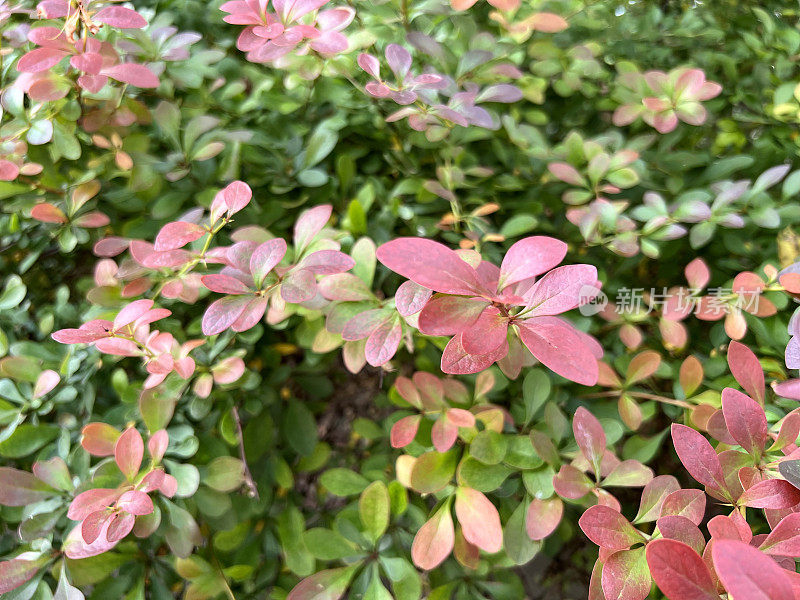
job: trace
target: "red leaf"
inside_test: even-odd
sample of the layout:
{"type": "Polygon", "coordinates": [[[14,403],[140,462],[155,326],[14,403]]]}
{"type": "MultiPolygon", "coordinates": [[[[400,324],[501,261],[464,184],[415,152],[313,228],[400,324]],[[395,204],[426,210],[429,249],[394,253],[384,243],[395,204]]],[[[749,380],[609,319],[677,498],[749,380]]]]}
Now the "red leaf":
{"type": "Polygon", "coordinates": [[[144,452],[144,444],[141,436],[135,428],[131,427],[121,434],[115,445],[114,450],[115,461],[127,480],[132,480],[138,473],[141,465],[144,452]]]}
{"type": "Polygon", "coordinates": [[[525,294],[526,306],[531,309],[531,316],[553,316],[576,308],[588,299],[586,287],[594,291],[597,281],[597,271],[594,266],[585,264],[577,264],[558,267],[548,272],[534,284],[530,291],[525,294]]]}
{"type": "Polygon", "coordinates": [[[155,239],[154,247],[156,251],[167,251],[181,248],[187,244],[200,238],[207,232],[203,227],[197,224],[183,221],[177,221],[168,223],[162,227],[155,239]]]}
{"type": "Polygon", "coordinates": [[[781,479],[768,479],[757,483],[746,490],[738,499],[738,504],[748,506],[754,508],[760,508],[781,509],[790,508],[800,503],[800,490],[785,480],[781,479]]]}
{"type": "Polygon", "coordinates": [[[536,498],[532,500],[527,510],[526,517],[526,530],[529,537],[533,540],[540,540],[544,539],[553,533],[561,521],[563,514],[564,504],[557,496],[549,499],[543,500],[536,498]]]}
{"type": "Polygon", "coordinates": [[[492,553],[498,552],[502,548],[503,534],[499,515],[497,510],[484,494],[474,489],[465,487],[459,487],[456,492],[455,509],[456,515],[461,526],[465,539],[470,543],[487,552],[492,553]]]}
{"type": "Polygon", "coordinates": [[[440,367],[443,372],[449,374],[468,374],[477,373],[486,369],[505,356],[508,352],[508,344],[504,344],[500,346],[495,350],[489,353],[480,355],[467,353],[461,342],[461,336],[460,334],[453,337],[447,345],[442,355],[440,367]]]}
{"type": "Polygon", "coordinates": [[[705,539],[698,526],[686,517],[673,515],[667,515],[658,519],[656,525],[663,538],[674,539],[687,544],[699,554],[701,554],[705,546],[705,539]]]}
{"type": "Polygon", "coordinates": [[[763,407],[748,396],[732,388],[724,388],[722,392],[722,409],[726,426],[730,434],[742,448],[750,454],[756,456],[760,456],[768,437],[768,426],[763,407]]]}
{"type": "Polygon", "coordinates": [[[536,359],[553,371],[565,378],[587,386],[595,385],[598,377],[597,360],[589,348],[585,345],[582,337],[573,327],[564,321],[555,317],[535,317],[518,323],[520,339],[536,359]]]}
{"type": "Polygon", "coordinates": [[[587,537],[599,547],[611,550],[624,550],[629,548],[634,544],[645,540],[642,536],[624,516],[617,511],[609,507],[601,505],[595,505],[585,511],[579,520],[579,526],[587,537]]]}
{"type": "Polygon", "coordinates": [[[31,218],[32,218],[41,222],[50,223],[63,224],[67,222],[66,216],[60,208],[48,203],[42,203],[35,205],[31,211],[31,218]]]}
{"type": "Polygon", "coordinates": [[[800,557],[800,513],[791,513],[785,517],[774,527],[772,531],[758,548],[763,552],[779,556],[800,557]]]}
{"type": "Polygon", "coordinates": [[[119,430],[105,423],[95,422],[85,426],[82,431],[81,446],[88,452],[94,456],[113,456],[115,445],[121,434],[119,430]]]}
{"type": "Polygon", "coordinates": [[[455,335],[472,326],[479,318],[489,303],[484,299],[473,297],[469,298],[445,295],[435,297],[426,303],[419,315],[418,325],[421,332],[427,335],[455,335]]]}
{"type": "Polygon", "coordinates": [[[682,463],[687,470],[698,482],[722,493],[727,493],[727,488],[719,458],[710,443],[698,432],[686,426],[678,424],[672,424],[671,431],[674,446],[682,463]]]}
{"type": "Polygon", "coordinates": [[[748,395],[755,399],[758,403],[763,405],[765,397],[765,383],[763,370],[755,354],[746,346],[736,341],[731,341],[728,350],[727,359],[731,372],[739,384],[744,388],[748,395]]]}
{"type": "Polygon", "coordinates": [[[731,597],[747,600],[795,600],[791,583],[775,561],[755,548],[743,542],[731,540],[718,540],[713,543],[711,552],[715,571],[731,597]]]}
{"type": "Polygon", "coordinates": [[[507,287],[519,282],[542,274],[557,266],[566,256],[567,244],[554,238],[542,236],[532,236],[521,240],[512,245],[506,253],[501,265],[499,281],[497,285],[498,292],[507,287]]]}
{"type": "Polygon", "coordinates": [[[461,341],[465,351],[471,354],[486,354],[495,350],[507,341],[509,319],[501,314],[500,310],[494,306],[488,306],[474,323],[463,331],[461,341]]]}
{"type": "Polygon", "coordinates": [[[390,269],[424,287],[439,292],[450,294],[475,295],[481,288],[474,269],[461,259],[453,250],[435,241],[421,238],[398,238],[380,246],[377,250],[377,259],[390,269]]]}
{"type": "Polygon", "coordinates": [[[453,549],[455,537],[454,526],[450,512],[449,503],[445,503],[419,530],[415,536],[411,550],[412,559],[415,565],[421,569],[426,570],[433,569],[444,561],[453,549]]]}
{"type": "Polygon", "coordinates": [[[679,541],[667,539],[656,539],[647,544],[646,551],[646,557],[650,572],[658,587],[669,600],[718,600],[718,595],[710,571],[701,557],[687,545],[679,541]]]}
{"type": "Polygon", "coordinates": [[[413,415],[404,417],[396,422],[391,428],[390,439],[392,447],[397,448],[402,448],[411,443],[416,435],[419,425],[421,419],[420,415],[413,415]]]}
{"type": "Polygon", "coordinates": [[[661,516],[672,515],[684,516],[697,525],[703,521],[705,515],[706,497],[705,493],[701,490],[695,489],[681,489],[673,492],[665,497],[661,509],[661,516]]]}

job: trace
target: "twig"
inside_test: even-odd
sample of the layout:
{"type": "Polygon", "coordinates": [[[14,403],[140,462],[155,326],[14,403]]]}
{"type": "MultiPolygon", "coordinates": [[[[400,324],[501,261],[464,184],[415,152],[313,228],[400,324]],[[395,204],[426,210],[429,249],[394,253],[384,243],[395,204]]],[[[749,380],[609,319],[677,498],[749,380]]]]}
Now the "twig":
{"type": "Polygon", "coordinates": [[[259,499],[259,495],[256,484],[253,479],[251,472],[248,465],[245,451],[242,427],[240,418],[237,407],[234,405],[232,408],[232,413],[236,426],[239,444],[240,458],[243,464],[244,476],[244,482],[248,490],[248,495],[258,501],[259,499]]]}

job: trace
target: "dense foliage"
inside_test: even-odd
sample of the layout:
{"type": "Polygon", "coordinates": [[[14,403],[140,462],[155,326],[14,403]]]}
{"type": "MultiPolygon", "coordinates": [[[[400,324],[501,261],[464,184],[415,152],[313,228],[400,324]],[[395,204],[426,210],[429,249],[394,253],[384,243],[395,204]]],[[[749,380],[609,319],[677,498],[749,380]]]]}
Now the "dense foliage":
{"type": "Polygon", "coordinates": [[[110,0],[0,1],[0,595],[13,600],[274,598],[278,600],[590,598],[594,600],[800,599],[800,379],[793,378],[800,365],[800,205],[800,137],[800,10],[789,2],[522,0],[270,0],[141,0],[125,4],[110,0]]]}

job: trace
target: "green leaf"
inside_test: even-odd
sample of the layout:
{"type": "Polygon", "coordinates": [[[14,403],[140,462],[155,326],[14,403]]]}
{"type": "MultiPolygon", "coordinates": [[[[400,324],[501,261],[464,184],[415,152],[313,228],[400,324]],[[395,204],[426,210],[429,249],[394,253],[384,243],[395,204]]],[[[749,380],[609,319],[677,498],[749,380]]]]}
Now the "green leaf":
{"type": "Polygon", "coordinates": [[[18,426],[12,435],[7,439],[0,443],[0,456],[7,458],[19,458],[27,456],[35,452],[56,438],[61,431],[61,428],[55,425],[39,425],[23,424],[18,426]]]}
{"type": "Polygon", "coordinates": [[[411,472],[411,485],[414,490],[420,493],[435,493],[445,487],[451,480],[455,471],[459,453],[455,450],[451,450],[445,453],[440,453],[434,450],[426,453],[417,458],[411,472]]]}
{"type": "Polygon", "coordinates": [[[320,483],[329,491],[335,495],[342,496],[348,496],[361,493],[369,484],[369,481],[363,476],[351,470],[342,468],[334,468],[327,471],[320,476],[320,483]]]}
{"type": "Polygon", "coordinates": [[[289,403],[287,408],[283,416],[283,433],[290,447],[303,456],[310,456],[313,452],[318,440],[317,434],[316,423],[313,414],[299,401],[296,400],[289,403]]]}
{"type": "Polygon", "coordinates": [[[509,558],[517,565],[522,565],[527,563],[538,553],[544,542],[531,540],[526,531],[526,525],[525,521],[528,502],[520,502],[505,525],[503,538],[505,551],[509,558]]]}
{"type": "Polygon", "coordinates": [[[206,467],[206,474],[203,481],[208,486],[220,492],[231,492],[239,488],[244,481],[244,465],[239,458],[228,456],[220,456],[213,459],[206,467]]]}
{"type": "Polygon", "coordinates": [[[319,126],[315,131],[308,139],[305,147],[302,165],[303,169],[307,169],[316,165],[326,157],[334,148],[338,140],[338,133],[327,127],[319,126]]]}
{"type": "Polygon", "coordinates": [[[501,462],[505,456],[508,449],[508,439],[502,434],[492,430],[484,430],[476,434],[469,447],[469,452],[471,456],[483,463],[489,465],[495,465],[501,462]]]}
{"type": "Polygon", "coordinates": [[[362,552],[348,540],[336,531],[325,528],[319,527],[307,530],[303,534],[304,544],[312,555],[319,560],[336,560],[357,555],[362,552]]]}
{"type": "Polygon", "coordinates": [[[530,369],[523,380],[523,399],[525,407],[525,424],[529,423],[536,415],[549,397],[551,389],[551,385],[550,378],[543,371],[536,369],[530,369]]]}
{"type": "Polygon", "coordinates": [[[0,295],[0,310],[9,310],[17,307],[25,297],[27,289],[19,276],[15,275],[11,275],[7,280],[3,291],[0,295]]]}
{"type": "Polygon", "coordinates": [[[366,488],[362,493],[359,500],[359,515],[368,537],[375,544],[385,532],[389,524],[390,506],[390,499],[388,490],[385,484],[380,481],[375,481],[366,488]]]}

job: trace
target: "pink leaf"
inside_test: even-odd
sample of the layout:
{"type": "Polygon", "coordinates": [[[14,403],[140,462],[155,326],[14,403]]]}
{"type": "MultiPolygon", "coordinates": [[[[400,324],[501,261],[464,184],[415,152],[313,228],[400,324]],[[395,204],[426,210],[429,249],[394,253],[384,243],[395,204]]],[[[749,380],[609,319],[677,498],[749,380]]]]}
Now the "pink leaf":
{"type": "Polygon", "coordinates": [[[503,534],[499,515],[496,508],[482,492],[466,487],[459,487],[456,492],[455,509],[456,515],[461,526],[465,539],[470,543],[487,552],[492,553],[498,552],[502,548],[503,534]]]}
{"type": "Polygon", "coordinates": [[[30,51],[21,57],[17,64],[17,70],[24,73],[36,73],[48,70],[59,62],[69,54],[65,51],[54,48],[41,47],[30,51]]]}
{"type": "Polygon", "coordinates": [[[217,334],[227,329],[233,324],[246,308],[250,301],[250,296],[226,296],[216,301],[209,306],[204,315],[202,321],[202,328],[203,334],[208,336],[217,334]]]}
{"type": "Polygon", "coordinates": [[[585,407],[579,407],[575,413],[572,426],[575,439],[578,446],[583,454],[590,463],[599,466],[606,449],[606,436],[602,426],[598,420],[585,407]]]}
{"type": "Polygon", "coordinates": [[[348,255],[336,250],[322,250],[312,253],[307,256],[300,262],[298,266],[311,272],[318,275],[324,275],[335,274],[347,271],[351,269],[355,266],[355,261],[348,255]]]}
{"type": "Polygon", "coordinates": [[[368,363],[372,366],[377,367],[386,363],[395,355],[402,337],[402,327],[399,321],[391,319],[385,321],[374,330],[368,336],[365,348],[365,355],[368,363]]]}
{"type": "Polygon", "coordinates": [[[49,560],[46,556],[33,560],[13,559],[0,562],[0,594],[5,594],[21,586],[32,578],[49,560]]]}
{"type": "Polygon", "coordinates": [[[38,376],[34,389],[32,397],[34,399],[40,398],[54,389],[60,381],[60,376],[54,371],[49,369],[44,371],[38,376]]]}
{"type": "Polygon", "coordinates": [[[23,506],[40,501],[56,493],[51,487],[30,473],[9,467],[0,467],[0,505],[7,506],[23,506]]]}
{"type": "Polygon", "coordinates": [[[782,479],[768,479],[754,484],[746,490],[738,499],[738,504],[756,508],[784,509],[793,507],[800,503],[800,489],[795,487],[787,481],[782,479]]]}
{"type": "Polygon", "coordinates": [[[501,345],[496,350],[486,354],[477,355],[469,353],[465,351],[461,342],[461,335],[456,335],[448,343],[442,355],[440,367],[444,373],[451,374],[468,374],[477,373],[484,370],[505,356],[508,352],[508,344],[501,345]]]}
{"type": "Polygon", "coordinates": [[[716,572],[731,597],[747,600],[794,600],[795,597],[788,577],[774,560],[753,547],[743,542],[732,540],[718,540],[713,543],[711,555],[716,572]]]}
{"type": "Polygon", "coordinates": [[[454,526],[448,503],[445,503],[416,533],[411,550],[412,559],[415,565],[421,569],[428,570],[435,568],[444,561],[453,549],[455,538],[454,526]]]}
{"type": "Polygon", "coordinates": [[[148,441],[148,451],[152,458],[154,463],[159,463],[163,457],[167,449],[169,441],[169,437],[166,431],[162,429],[155,432],[148,441]]]}
{"type": "Polygon", "coordinates": [[[763,552],[777,556],[800,557],[800,513],[793,512],[784,517],[761,544],[758,548],[763,552]]]}
{"type": "Polygon", "coordinates": [[[587,386],[593,385],[597,382],[598,374],[597,360],[589,348],[585,345],[581,336],[573,327],[562,320],[554,317],[537,317],[518,322],[520,339],[536,359],[553,371],[565,378],[587,386]]]}
{"type": "Polygon", "coordinates": [[[100,422],[95,422],[85,426],[82,431],[81,446],[88,452],[94,456],[110,456],[114,455],[114,447],[121,434],[120,431],[108,424],[100,422]]]}
{"type": "Polygon", "coordinates": [[[579,526],[586,536],[594,543],[602,548],[613,550],[624,550],[630,548],[633,544],[644,541],[642,535],[617,511],[609,507],[598,504],[587,509],[579,519],[579,526]]]}
{"type": "Polygon", "coordinates": [[[424,287],[436,291],[450,294],[473,295],[481,288],[474,269],[465,263],[454,251],[435,241],[421,238],[398,238],[380,246],[377,250],[377,259],[390,269],[424,287]]]}
{"type": "Polygon", "coordinates": [[[412,442],[418,430],[419,424],[421,419],[420,415],[412,415],[404,417],[395,423],[391,428],[390,443],[393,448],[403,448],[412,442]]]}
{"type": "Polygon", "coordinates": [[[129,490],[121,495],[117,501],[116,506],[124,511],[134,515],[146,515],[152,513],[154,509],[154,505],[150,497],[144,492],[136,490],[129,490]]]}
{"type": "Polygon", "coordinates": [[[708,283],[710,279],[710,272],[708,267],[705,263],[702,258],[697,258],[693,260],[686,266],[684,271],[687,281],[692,289],[697,290],[702,290],[708,283]]]}
{"type": "Polygon", "coordinates": [[[121,310],[114,319],[114,329],[118,330],[134,322],[150,310],[154,304],[152,299],[141,299],[130,303],[121,310]]]}
{"type": "Polygon", "coordinates": [[[671,430],[672,438],[677,454],[687,471],[700,483],[720,492],[726,492],[727,488],[719,459],[711,444],[698,432],[686,426],[678,424],[673,424],[671,430]]]}
{"type": "Polygon", "coordinates": [[[509,319],[501,314],[500,310],[494,306],[489,306],[484,310],[476,321],[462,332],[461,341],[465,351],[471,354],[486,354],[495,350],[507,341],[509,319]]]}
{"type": "Polygon", "coordinates": [[[244,309],[230,327],[235,332],[241,332],[249,330],[257,324],[261,319],[266,311],[269,301],[268,297],[262,297],[256,296],[250,300],[244,309]]]}
{"type": "Polygon", "coordinates": [[[431,440],[436,450],[441,453],[447,452],[452,447],[456,440],[458,435],[458,426],[451,422],[444,416],[440,416],[435,422],[431,430],[431,440]]]}
{"type": "Polygon", "coordinates": [[[360,313],[347,321],[342,331],[343,340],[354,341],[366,338],[373,332],[381,326],[391,320],[391,313],[383,309],[371,309],[360,313]]]}
{"type": "Polygon", "coordinates": [[[577,265],[567,265],[553,269],[536,282],[529,292],[525,293],[526,307],[531,309],[531,316],[547,316],[560,314],[578,307],[588,299],[587,294],[588,290],[593,290],[597,282],[597,271],[595,267],[590,265],[581,264],[577,265]]]}
{"type": "Polygon", "coordinates": [[[301,303],[312,299],[316,293],[316,279],[314,275],[311,271],[304,269],[291,271],[284,279],[280,289],[281,296],[287,303],[301,303]]]}
{"type": "Polygon", "coordinates": [[[66,216],[60,208],[48,203],[42,203],[35,205],[31,211],[31,218],[32,218],[41,222],[50,223],[63,224],[67,222],[66,216]]]}
{"type": "Polygon", "coordinates": [[[108,6],[97,12],[92,18],[95,21],[107,24],[113,27],[123,29],[139,29],[147,26],[147,21],[138,13],[131,9],[119,6],[108,6]]]}
{"type": "Polygon", "coordinates": [[[489,303],[485,300],[480,298],[469,298],[445,295],[435,297],[426,303],[419,314],[419,330],[426,335],[454,335],[460,333],[475,324],[489,303]]]}
{"type": "Polygon", "coordinates": [[[157,88],[159,85],[159,79],[150,69],[143,65],[132,63],[121,63],[104,69],[103,74],[127,84],[142,88],[157,88]]]}
{"type": "Polygon", "coordinates": [[[69,559],[81,559],[99,555],[109,550],[115,546],[116,542],[109,541],[107,538],[107,531],[110,524],[110,520],[106,520],[96,540],[92,543],[88,544],[82,539],[81,532],[81,525],[76,526],[67,536],[62,545],[64,553],[69,559]]]}
{"type": "Polygon", "coordinates": [[[162,227],[155,239],[154,247],[156,251],[167,251],[181,248],[187,244],[200,238],[206,233],[206,229],[197,224],[181,221],[177,221],[168,223],[162,227]]]}
{"type": "Polygon", "coordinates": [[[398,288],[395,294],[395,304],[398,311],[402,316],[409,316],[420,312],[429,300],[433,292],[409,280],[401,284],[398,288]]]}
{"type": "Polygon", "coordinates": [[[571,465],[562,465],[561,469],[553,478],[553,483],[556,493],[563,498],[568,499],[579,499],[591,492],[594,486],[592,482],[582,471],[571,465]]]}
{"type": "Polygon", "coordinates": [[[561,521],[564,507],[563,502],[557,497],[544,500],[534,498],[528,507],[526,514],[526,531],[529,537],[533,540],[540,540],[544,539],[553,533],[561,521]]]}
{"type": "Polygon", "coordinates": [[[309,245],[314,238],[324,227],[330,218],[332,211],[332,205],[321,205],[305,211],[300,216],[294,226],[294,243],[298,256],[309,245]]]}
{"type": "Polygon", "coordinates": [[[110,224],[110,218],[104,213],[97,211],[93,211],[80,216],[73,221],[74,225],[84,228],[95,228],[104,227],[110,224]]]}
{"type": "Polygon", "coordinates": [[[570,164],[563,162],[548,163],[548,169],[553,176],[566,183],[576,186],[583,187],[586,183],[586,181],[582,175],[570,164]]]}
{"type": "Polygon", "coordinates": [[[287,245],[284,239],[278,238],[274,238],[263,243],[256,247],[251,256],[249,266],[255,282],[260,287],[268,273],[281,262],[287,251],[287,245]]]}
{"type": "Polygon", "coordinates": [[[567,247],[566,243],[553,238],[542,236],[533,236],[521,240],[512,245],[507,252],[501,264],[498,292],[506,287],[546,272],[555,267],[566,257],[567,247]]]}
{"type": "Polygon", "coordinates": [[[120,495],[119,491],[115,489],[95,488],[83,492],[79,494],[72,500],[67,513],[68,518],[72,520],[79,521],[83,520],[89,515],[112,505],[120,495]]]}
{"type": "Polygon", "coordinates": [[[646,558],[652,576],[659,588],[669,600],[718,600],[719,596],[716,592],[716,587],[709,570],[702,558],[687,545],[679,541],[667,539],[656,539],[647,544],[646,551],[646,558]]]}
{"type": "Polygon", "coordinates": [[[739,384],[744,388],[748,395],[754,399],[760,404],[764,404],[765,394],[765,383],[763,370],[755,354],[746,346],[733,340],[728,347],[728,362],[731,372],[734,376],[739,384]]]}
{"type": "Polygon", "coordinates": [[[115,460],[126,479],[131,480],[138,474],[141,465],[144,452],[144,444],[141,436],[136,429],[131,427],[121,434],[115,445],[114,452],[115,460]]]}
{"type": "Polygon", "coordinates": [[[211,291],[224,294],[237,295],[251,294],[253,291],[238,279],[229,275],[221,274],[210,274],[201,277],[201,281],[204,286],[211,291]]]}
{"type": "Polygon", "coordinates": [[[746,395],[732,388],[724,388],[722,392],[722,410],[726,426],[731,435],[742,448],[750,454],[760,456],[768,437],[768,426],[765,413],[761,405],[746,395]]]}

